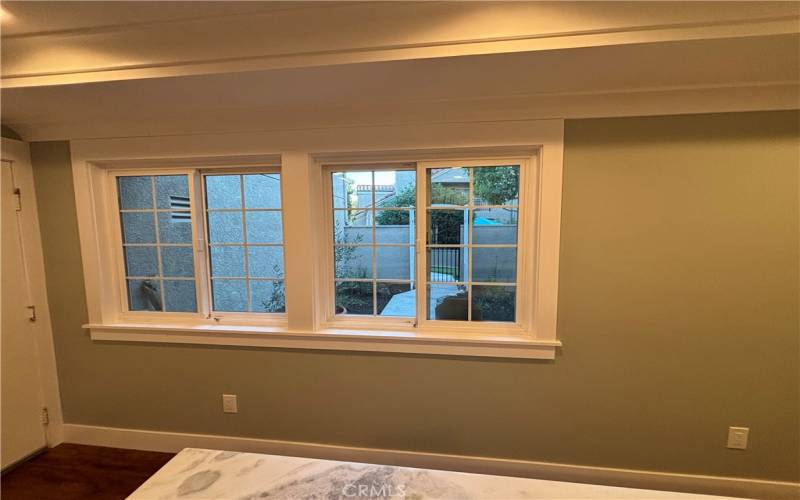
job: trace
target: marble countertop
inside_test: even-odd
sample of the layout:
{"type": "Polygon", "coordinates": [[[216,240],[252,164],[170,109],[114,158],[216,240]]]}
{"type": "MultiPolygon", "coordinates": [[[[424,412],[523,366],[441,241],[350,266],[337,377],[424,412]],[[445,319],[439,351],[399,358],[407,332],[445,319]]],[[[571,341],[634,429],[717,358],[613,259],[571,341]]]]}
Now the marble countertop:
{"type": "Polygon", "coordinates": [[[179,453],[128,497],[135,500],[184,499],[240,499],[244,500],[267,499],[273,500],[292,499],[445,499],[653,499],[702,499],[723,498],[709,496],[520,478],[348,462],[191,448],[187,448],[179,453]]]}

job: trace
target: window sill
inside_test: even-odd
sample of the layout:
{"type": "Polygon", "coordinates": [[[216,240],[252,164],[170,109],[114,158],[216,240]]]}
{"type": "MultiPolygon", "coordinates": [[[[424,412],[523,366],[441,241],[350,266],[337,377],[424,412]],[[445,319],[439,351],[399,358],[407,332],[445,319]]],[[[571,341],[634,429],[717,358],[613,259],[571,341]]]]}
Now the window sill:
{"type": "Polygon", "coordinates": [[[178,325],[127,323],[118,323],[109,325],[91,324],[84,325],[90,332],[91,340],[107,341],[165,343],[283,348],[412,353],[441,355],[541,359],[554,359],[556,348],[562,344],[556,340],[537,340],[530,336],[502,335],[449,334],[441,331],[433,332],[329,329],[316,332],[296,331],[278,327],[211,325],[178,325]]]}

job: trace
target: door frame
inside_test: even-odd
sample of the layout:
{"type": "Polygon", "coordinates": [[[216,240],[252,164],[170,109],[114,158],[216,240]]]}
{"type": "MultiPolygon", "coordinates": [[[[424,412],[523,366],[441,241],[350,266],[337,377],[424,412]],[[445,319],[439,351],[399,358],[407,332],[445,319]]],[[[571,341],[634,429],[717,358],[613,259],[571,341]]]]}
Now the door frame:
{"type": "Polygon", "coordinates": [[[27,266],[31,300],[35,307],[36,320],[33,324],[44,403],[48,411],[48,424],[44,426],[46,445],[51,448],[63,442],[63,418],[52,327],[47,295],[44,262],[36,196],[29,144],[25,142],[6,138],[1,139],[0,158],[11,163],[15,187],[20,189],[22,209],[19,213],[23,252],[27,266]]]}

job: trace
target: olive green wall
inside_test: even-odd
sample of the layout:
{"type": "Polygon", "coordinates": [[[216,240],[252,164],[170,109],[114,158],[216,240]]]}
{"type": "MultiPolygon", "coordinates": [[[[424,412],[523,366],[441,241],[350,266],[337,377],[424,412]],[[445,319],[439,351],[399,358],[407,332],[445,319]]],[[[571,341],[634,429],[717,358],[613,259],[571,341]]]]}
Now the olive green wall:
{"type": "Polygon", "coordinates": [[[405,355],[92,342],[81,328],[86,311],[68,143],[33,143],[32,150],[65,420],[70,423],[230,435],[702,474],[798,480],[800,431],[799,290],[798,112],[753,113],[567,121],[559,305],[559,336],[565,345],[554,362],[405,355]],[[746,452],[724,448],[728,425],[750,426],[752,443],[746,452]],[[238,393],[241,413],[227,416],[220,411],[220,393],[238,393]]]}

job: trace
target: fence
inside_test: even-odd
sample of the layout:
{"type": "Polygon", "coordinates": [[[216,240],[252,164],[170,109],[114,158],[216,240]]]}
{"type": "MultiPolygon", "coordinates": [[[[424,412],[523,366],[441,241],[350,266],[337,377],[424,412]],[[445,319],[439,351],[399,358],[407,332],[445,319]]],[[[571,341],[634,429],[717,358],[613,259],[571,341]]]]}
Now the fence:
{"type": "MultiPolygon", "coordinates": [[[[472,266],[473,276],[479,277],[494,276],[504,280],[507,276],[512,281],[516,271],[516,258],[506,249],[486,249],[481,250],[480,259],[473,260],[472,266]]],[[[454,281],[466,280],[467,254],[460,248],[431,248],[429,265],[431,272],[452,276],[454,281]]],[[[499,225],[474,226],[473,231],[473,243],[478,244],[512,244],[516,242],[516,226],[499,225]]],[[[413,268],[413,252],[408,251],[391,252],[391,258],[381,261],[381,269],[388,274],[396,276],[413,268]]],[[[406,244],[414,241],[409,234],[408,226],[388,226],[376,226],[376,240],[382,243],[406,244]]],[[[344,228],[347,241],[367,243],[372,241],[372,228],[363,226],[349,226],[344,228]]],[[[354,266],[361,265],[368,269],[371,267],[371,262],[365,258],[364,262],[353,262],[354,266]]],[[[452,281],[446,277],[440,276],[438,279],[452,281]]]]}
{"type": "MultiPolygon", "coordinates": [[[[452,277],[452,281],[458,281],[462,281],[462,275],[461,271],[462,265],[462,252],[461,248],[431,248],[429,254],[430,258],[429,267],[429,272],[444,275],[448,275],[452,277]]],[[[441,276],[438,280],[445,281],[451,281],[441,276]]]]}

